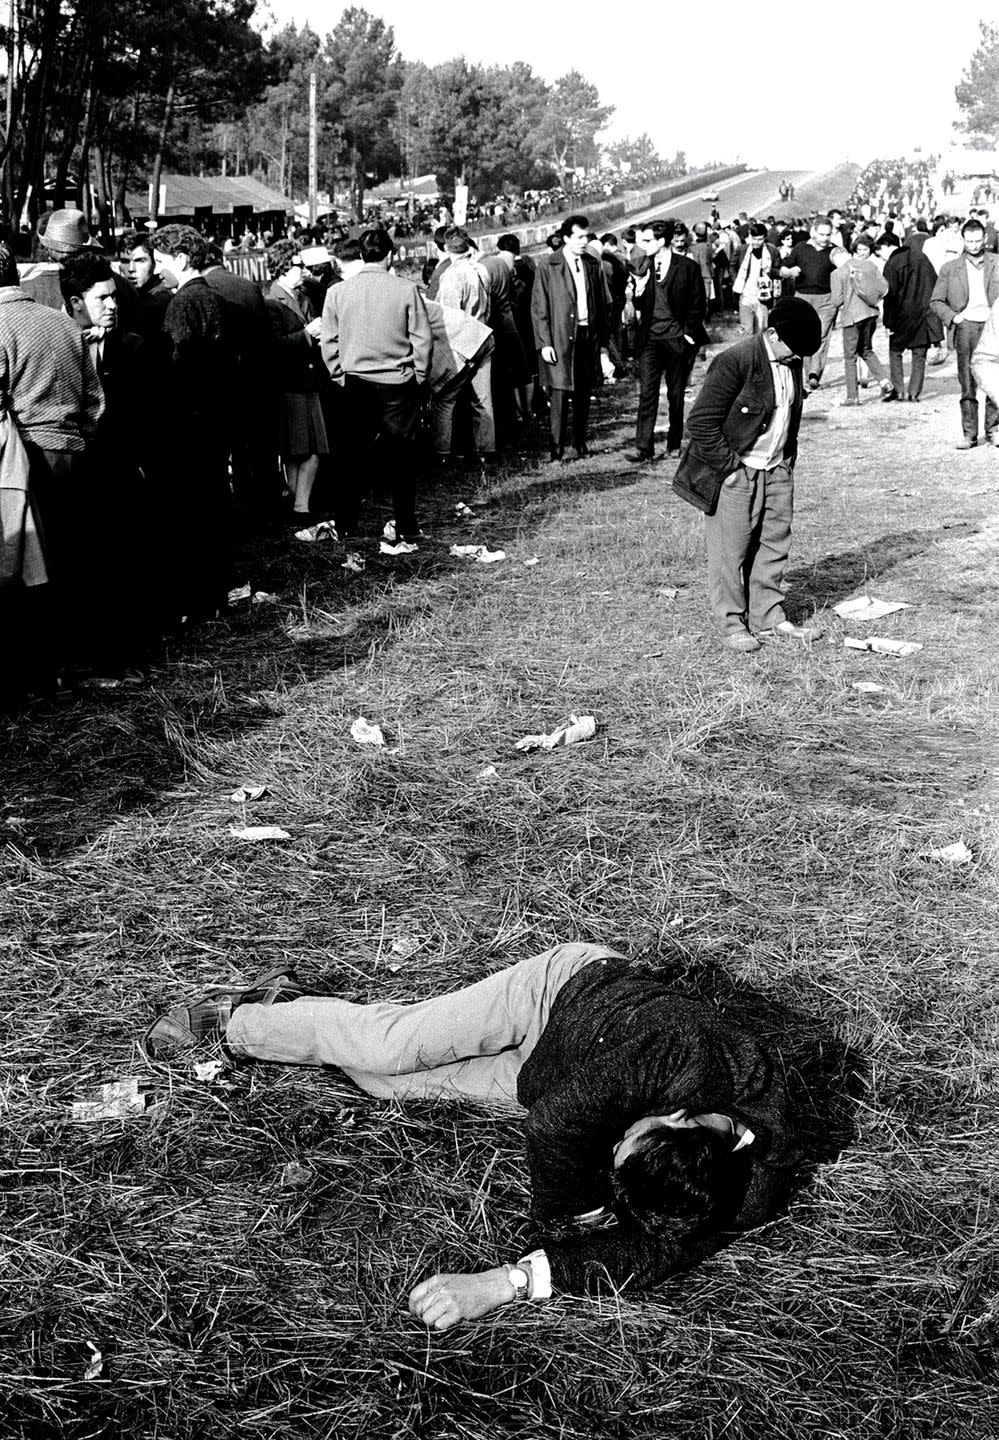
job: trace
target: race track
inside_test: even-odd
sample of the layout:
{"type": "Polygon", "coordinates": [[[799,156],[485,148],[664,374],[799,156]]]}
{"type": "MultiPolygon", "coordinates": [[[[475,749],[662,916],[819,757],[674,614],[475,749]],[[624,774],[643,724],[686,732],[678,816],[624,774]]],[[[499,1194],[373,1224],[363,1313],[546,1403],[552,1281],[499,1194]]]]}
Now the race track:
{"type": "Polygon", "coordinates": [[[794,209],[795,201],[783,206],[779,196],[779,186],[783,180],[790,180],[798,189],[810,179],[814,172],[777,170],[752,172],[711,186],[709,182],[692,194],[628,217],[629,226],[663,216],[683,219],[689,223],[709,216],[712,204],[701,196],[716,193],[718,197],[717,206],[724,221],[728,221],[744,210],[751,216],[759,212],[779,214],[794,209]]]}

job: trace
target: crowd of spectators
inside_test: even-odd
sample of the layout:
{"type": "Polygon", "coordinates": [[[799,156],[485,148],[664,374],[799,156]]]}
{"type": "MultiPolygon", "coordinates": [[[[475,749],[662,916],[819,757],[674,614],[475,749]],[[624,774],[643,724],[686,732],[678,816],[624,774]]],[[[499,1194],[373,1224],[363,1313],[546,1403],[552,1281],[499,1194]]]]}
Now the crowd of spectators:
{"type": "MultiPolygon", "coordinates": [[[[419,495],[442,471],[489,467],[497,455],[536,449],[549,408],[532,305],[537,265],[509,232],[485,255],[465,226],[437,224],[424,268],[396,264],[393,236],[380,224],[352,236],[333,219],[321,231],[266,236],[268,281],[262,286],[233,272],[222,249],[189,225],[126,233],[114,258],[103,253],[77,210],[43,215],[32,261],[19,267],[9,247],[0,247],[0,385],[4,426],[23,440],[23,461],[17,471],[14,444],[4,446],[0,498],[0,586],[9,636],[6,688],[41,690],[80,676],[125,675],[169,637],[226,609],[234,528],[285,530],[291,547],[336,538],[360,567],[366,493],[377,484],[393,497],[392,554],[413,552],[420,544],[419,495]]],[[[775,301],[796,292],[820,313],[822,352],[805,360],[809,388],[821,384],[830,331],[837,318],[844,331],[848,405],[872,376],[885,399],[918,400],[928,352],[945,359],[955,323],[931,303],[938,274],[981,239],[981,251],[999,250],[988,212],[919,214],[931,182],[927,165],[883,162],[863,172],[851,204],[828,215],[722,219],[717,208],[691,228],[670,227],[669,249],[692,260],[703,284],[708,318],[734,311],[742,333],[760,332],[775,301]],[[871,341],[883,306],[890,333],[890,376],[880,366],[871,341]],[[913,355],[908,383],[901,364],[906,349],[913,355]]],[[[598,266],[608,324],[592,387],[628,376],[636,356],[636,293],[649,263],[634,229],[586,236],[586,249],[598,266]]],[[[972,390],[969,349],[961,385],[972,390]]],[[[548,238],[554,251],[567,233],[563,226],[548,238]]]]}

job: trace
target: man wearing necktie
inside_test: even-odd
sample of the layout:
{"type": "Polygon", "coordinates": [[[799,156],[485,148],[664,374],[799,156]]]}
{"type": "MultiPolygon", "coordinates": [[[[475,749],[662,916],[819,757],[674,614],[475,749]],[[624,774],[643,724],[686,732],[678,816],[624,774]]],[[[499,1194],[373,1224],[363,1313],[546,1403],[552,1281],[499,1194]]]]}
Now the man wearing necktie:
{"type": "Polygon", "coordinates": [[[551,457],[554,462],[563,458],[568,418],[568,402],[571,397],[573,442],[578,459],[587,457],[587,430],[592,388],[603,383],[599,355],[609,342],[609,292],[600,262],[587,251],[589,223],[584,215],[569,216],[560,227],[564,245],[538,261],[532,296],[531,312],[539,358],[539,379],[550,394],[551,457]]]}
{"type": "Polygon", "coordinates": [[[654,452],[654,435],[662,377],[666,378],[669,415],[667,435],[667,455],[678,455],[682,439],[684,394],[693,359],[699,346],[708,340],[702,323],[706,310],[706,294],[699,266],[682,252],[686,241],[686,227],[672,221],[660,221],[640,229],[636,238],[646,254],[645,266],[636,279],[636,308],[640,317],[636,350],[640,388],[634,450],[625,457],[634,464],[652,460],[654,452]]]}

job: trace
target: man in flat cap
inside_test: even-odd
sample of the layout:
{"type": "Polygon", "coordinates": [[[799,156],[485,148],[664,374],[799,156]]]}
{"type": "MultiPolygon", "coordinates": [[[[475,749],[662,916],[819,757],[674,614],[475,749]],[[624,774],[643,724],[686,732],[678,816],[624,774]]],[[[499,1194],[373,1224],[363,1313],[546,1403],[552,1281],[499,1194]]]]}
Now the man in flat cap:
{"type": "Polygon", "coordinates": [[[802,358],[816,353],[821,342],[821,321],[812,306],[796,297],[779,300],[769,312],[769,324],[760,334],[741,340],[713,360],[688,419],[689,442],[672,483],[675,491],[706,514],[709,604],[724,645],[735,652],[756,652],[765,638],[788,637],[811,641],[819,632],[792,624],[785,615],[783,577],[789,554],[793,505],[793,476],[803,399],[802,358]]]}

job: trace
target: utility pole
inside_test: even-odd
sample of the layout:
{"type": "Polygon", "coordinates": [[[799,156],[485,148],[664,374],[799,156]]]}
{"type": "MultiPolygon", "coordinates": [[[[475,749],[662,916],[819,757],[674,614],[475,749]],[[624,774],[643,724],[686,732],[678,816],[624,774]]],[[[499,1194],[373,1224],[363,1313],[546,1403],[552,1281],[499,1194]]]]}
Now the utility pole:
{"type": "Polygon", "coordinates": [[[314,61],[310,74],[309,101],[309,222],[311,227],[316,224],[318,207],[318,135],[317,110],[317,61],[314,61]]]}

